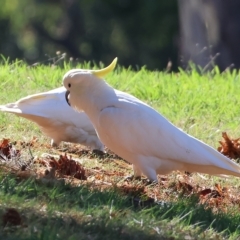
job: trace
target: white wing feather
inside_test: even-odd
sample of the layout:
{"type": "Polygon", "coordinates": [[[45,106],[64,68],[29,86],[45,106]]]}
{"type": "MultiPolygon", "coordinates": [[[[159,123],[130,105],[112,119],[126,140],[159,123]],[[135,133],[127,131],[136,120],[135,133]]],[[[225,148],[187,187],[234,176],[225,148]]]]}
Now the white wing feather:
{"type": "Polygon", "coordinates": [[[153,109],[130,95],[117,91],[115,91],[119,100],[110,106],[105,108],[100,112],[98,121],[100,128],[97,128],[101,140],[115,152],[129,161],[136,165],[141,165],[140,168],[146,167],[155,169],[157,173],[165,174],[171,171],[176,170],[194,171],[216,175],[232,174],[230,175],[240,176],[240,166],[221,154],[211,147],[199,140],[191,136],[177,128],[161,115],[153,109]]]}
{"type": "Polygon", "coordinates": [[[31,95],[23,98],[14,103],[10,103],[5,105],[0,105],[0,111],[5,112],[13,113],[17,115],[25,118],[38,124],[43,132],[49,137],[53,138],[53,142],[57,145],[62,141],[78,143],[89,146],[93,149],[103,150],[103,145],[98,138],[95,130],[92,124],[87,115],[83,112],[78,112],[71,108],[67,103],[65,99],[65,93],[66,91],[64,87],[61,87],[47,92],[31,95]]]}

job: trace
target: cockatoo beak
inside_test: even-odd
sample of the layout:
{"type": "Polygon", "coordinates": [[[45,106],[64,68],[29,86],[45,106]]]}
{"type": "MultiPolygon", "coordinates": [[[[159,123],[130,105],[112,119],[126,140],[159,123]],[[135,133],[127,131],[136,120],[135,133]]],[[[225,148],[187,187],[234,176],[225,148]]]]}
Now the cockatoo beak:
{"type": "Polygon", "coordinates": [[[104,77],[104,76],[110,72],[115,68],[117,61],[117,56],[112,62],[110,65],[105,68],[98,70],[92,70],[91,72],[96,76],[100,78],[104,77]]]}
{"type": "Polygon", "coordinates": [[[70,107],[71,105],[69,101],[69,97],[70,91],[68,89],[65,94],[65,96],[66,102],[67,102],[70,107]]]}

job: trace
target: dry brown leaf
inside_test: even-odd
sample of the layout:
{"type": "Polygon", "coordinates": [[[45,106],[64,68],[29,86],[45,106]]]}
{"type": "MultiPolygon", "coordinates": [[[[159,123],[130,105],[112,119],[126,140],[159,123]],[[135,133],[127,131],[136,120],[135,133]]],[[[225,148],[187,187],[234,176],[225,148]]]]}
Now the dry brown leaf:
{"type": "Polygon", "coordinates": [[[22,224],[22,220],[20,215],[16,209],[12,208],[8,208],[6,212],[2,217],[3,226],[10,225],[15,225],[13,226],[20,225],[22,224]]]}
{"type": "Polygon", "coordinates": [[[145,186],[143,185],[136,185],[125,183],[123,185],[119,187],[120,191],[124,193],[125,194],[126,194],[134,196],[139,196],[146,195],[145,186]]]}
{"type": "Polygon", "coordinates": [[[188,183],[186,182],[178,181],[177,188],[178,191],[180,191],[180,190],[185,192],[190,193],[193,191],[194,187],[188,183]]]}
{"type": "Polygon", "coordinates": [[[212,192],[212,190],[208,188],[206,189],[204,189],[198,192],[199,195],[204,197],[210,193],[212,192]]]}
{"type": "Polygon", "coordinates": [[[19,157],[20,155],[20,151],[15,149],[13,145],[11,144],[9,139],[5,139],[4,137],[0,143],[0,158],[4,159],[5,160],[10,159],[14,157],[19,157]]]}
{"type": "Polygon", "coordinates": [[[236,159],[240,158],[240,141],[239,143],[240,138],[234,139],[229,138],[229,137],[226,132],[222,132],[222,136],[224,140],[225,141],[219,141],[219,142],[221,146],[216,149],[224,155],[232,159],[236,159]]]}
{"type": "Polygon", "coordinates": [[[59,161],[58,159],[57,161],[54,157],[50,157],[49,165],[56,170],[56,172],[62,175],[65,175],[72,176],[78,179],[82,180],[86,180],[87,178],[85,172],[85,170],[82,165],[71,158],[71,155],[69,159],[66,154],[64,155],[60,155],[59,161]]]}

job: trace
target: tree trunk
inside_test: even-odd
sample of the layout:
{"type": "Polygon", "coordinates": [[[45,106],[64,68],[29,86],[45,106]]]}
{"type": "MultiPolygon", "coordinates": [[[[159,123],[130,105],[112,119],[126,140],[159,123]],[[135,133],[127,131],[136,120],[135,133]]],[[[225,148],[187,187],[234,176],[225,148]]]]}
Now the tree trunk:
{"type": "Polygon", "coordinates": [[[188,66],[189,61],[191,61],[205,70],[211,69],[214,65],[218,65],[221,71],[234,65],[235,69],[240,67],[240,50],[239,46],[240,34],[240,16],[239,12],[240,6],[240,1],[236,0],[210,0],[178,0],[179,7],[180,33],[180,65],[185,68],[188,66]]]}

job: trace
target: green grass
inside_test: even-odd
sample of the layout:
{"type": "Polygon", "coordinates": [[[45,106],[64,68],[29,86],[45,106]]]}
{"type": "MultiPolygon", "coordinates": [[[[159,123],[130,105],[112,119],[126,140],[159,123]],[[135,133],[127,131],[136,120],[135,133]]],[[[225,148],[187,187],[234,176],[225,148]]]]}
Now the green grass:
{"type": "Polygon", "coordinates": [[[220,231],[229,227],[229,232],[233,231],[239,221],[239,216],[233,220],[226,216],[214,216],[210,210],[206,211],[201,206],[196,209],[195,199],[180,199],[175,204],[166,203],[165,206],[161,204],[146,208],[134,207],[131,202],[131,198],[121,195],[114,189],[102,192],[97,190],[92,191],[84,186],[74,187],[60,183],[50,184],[52,183],[44,184],[32,179],[21,181],[12,176],[1,176],[1,182],[0,195],[1,199],[0,214],[3,214],[5,207],[16,207],[22,215],[24,227],[19,228],[9,227],[2,228],[0,235],[1,239],[86,239],[88,236],[91,239],[160,239],[183,239],[188,236],[197,239],[208,239],[219,235],[211,229],[214,227],[220,231]]]}
{"type": "MultiPolygon", "coordinates": [[[[133,204],[131,196],[120,193],[118,189],[113,187],[105,189],[92,188],[85,185],[74,186],[62,183],[63,181],[45,182],[40,179],[22,179],[10,174],[0,172],[0,219],[8,207],[15,207],[22,215],[24,226],[18,227],[4,226],[0,225],[0,239],[140,239],[225,239],[238,239],[240,232],[239,226],[240,215],[238,206],[229,206],[226,211],[214,211],[199,204],[195,196],[190,196],[159,187],[158,191],[171,196],[166,199],[157,199],[161,202],[150,207],[137,207],[133,204]]],[[[233,137],[239,137],[240,75],[237,71],[219,74],[217,67],[213,72],[202,75],[194,70],[187,72],[181,71],[177,73],[151,72],[143,68],[137,72],[119,67],[106,77],[106,81],[116,88],[130,93],[151,105],[178,127],[216,148],[221,137],[221,132],[226,131],[233,137]]],[[[27,95],[49,90],[62,85],[62,77],[66,71],[72,68],[71,64],[64,63],[62,67],[56,66],[46,66],[38,65],[31,68],[20,61],[11,64],[7,62],[0,66],[0,104],[12,102],[27,95]]],[[[40,142],[51,141],[43,136],[35,124],[10,114],[0,113],[0,138],[6,137],[12,140],[30,140],[33,136],[37,136],[40,142]]],[[[231,178],[227,180],[211,177],[204,182],[208,188],[219,182],[224,186],[233,186],[238,195],[240,186],[238,179],[231,178]]],[[[31,150],[34,156],[40,154],[47,149],[35,148],[31,150]]],[[[86,63],[77,67],[90,68],[92,64],[86,63]]],[[[95,159],[95,164],[101,164],[101,160],[95,159]]],[[[176,182],[174,175],[171,182],[176,182]]],[[[93,164],[92,160],[85,166],[93,164]]]]}

